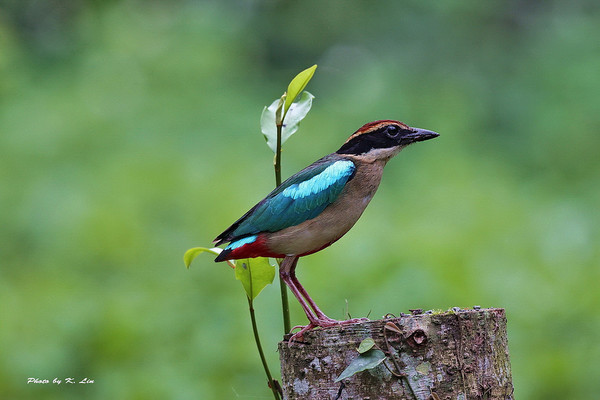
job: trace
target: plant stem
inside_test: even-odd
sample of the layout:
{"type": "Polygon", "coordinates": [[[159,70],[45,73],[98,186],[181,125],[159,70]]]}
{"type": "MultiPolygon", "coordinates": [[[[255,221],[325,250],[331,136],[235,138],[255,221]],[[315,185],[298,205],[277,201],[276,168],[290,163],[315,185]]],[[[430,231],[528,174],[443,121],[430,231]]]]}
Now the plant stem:
{"type": "MultiPolygon", "coordinates": [[[[289,309],[288,295],[287,288],[285,284],[280,277],[280,287],[282,303],[283,320],[284,326],[284,335],[289,333],[291,330],[291,325],[289,309]]],[[[279,265],[279,259],[278,262],[279,265]]]]}
{"type": "Polygon", "coordinates": [[[277,131],[276,152],[274,165],[275,171],[276,187],[282,184],[281,175],[281,154],[282,124],[277,124],[277,131]]]}
{"type": "MultiPolygon", "coordinates": [[[[291,324],[290,317],[288,296],[287,287],[281,278],[279,278],[281,296],[284,330],[284,335],[290,332],[291,328],[291,324]]],[[[276,187],[281,186],[281,142],[282,130],[283,122],[277,124],[277,135],[276,150],[275,161],[274,165],[275,171],[276,187]]],[[[280,260],[277,260],[277,261],[280,266],[280,260]]]]}
{"type": "Polygon", "coordinates": [[[276,386],[269,369],[266,360],[262,347],[259,335],[255,316],[255,312],[253,306],[253,301],[248,297],[247,297],[252,326],[253,331],[256,344],[261,360],[264,369],[267,376],[269,386],[273,393],[275,400],[280,400],[279,393],[276,386]]]}

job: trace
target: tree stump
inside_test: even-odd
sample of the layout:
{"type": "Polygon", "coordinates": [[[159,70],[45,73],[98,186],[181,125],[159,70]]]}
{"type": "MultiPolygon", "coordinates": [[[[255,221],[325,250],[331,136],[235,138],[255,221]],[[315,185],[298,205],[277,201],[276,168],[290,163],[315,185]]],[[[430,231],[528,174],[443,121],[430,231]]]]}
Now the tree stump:
{"type": "Polygon", "coordinates": [[[476,308],[465,310],[455,309],[445,312],[412,310],[412,314],[361,323],[314,330],[305,333],[301,341],[288,343],[289,335],[279,344],[284,400],[302,399],[353,400],[398,399],[425,400],[514,399],[506,330],[506,317],[503,308],[482,309],[476,308]],[[373,338],[376,347],[386,356],[384,361],[372,369],[367,369],[335,383],[336,379],[359,355],[358,348],[363,339],[373,338]]]}

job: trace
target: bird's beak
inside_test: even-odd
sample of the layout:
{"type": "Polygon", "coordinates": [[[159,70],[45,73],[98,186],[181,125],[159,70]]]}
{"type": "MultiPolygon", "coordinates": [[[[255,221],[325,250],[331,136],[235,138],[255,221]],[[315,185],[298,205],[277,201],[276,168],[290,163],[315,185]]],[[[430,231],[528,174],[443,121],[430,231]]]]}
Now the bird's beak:
{"type": "Polygon", "coordinates": [[[432,139],[440,135],[436,132],[423,129],[416,128],[412,128],[414,131],[410,133],[406,134],[401,137],[401,145],[407,145],[416,142],[432,139]]]}

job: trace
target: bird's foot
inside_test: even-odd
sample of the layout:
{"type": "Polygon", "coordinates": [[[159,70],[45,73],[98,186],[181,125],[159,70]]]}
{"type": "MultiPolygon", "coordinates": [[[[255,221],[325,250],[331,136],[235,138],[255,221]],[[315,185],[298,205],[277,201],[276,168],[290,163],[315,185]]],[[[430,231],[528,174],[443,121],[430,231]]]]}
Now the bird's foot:
{"type": "Polygon", "coordinates": [[[317,326],[310,323],[308,325],[304,326],[300,325],[296,326],[293,327],[291,331],[292,332],[297,329],[301,329],[299,331],[291,336],[288,341],[288,346],[291,346],[292,343],[296,341],[301,341],[304,333],[316,327],[317,326]]]}
{"type": "Polygon", "coordinates": [[[365,322],[370,320],[367,318],[357,318],[345,320],[337,320],[324,316],[325,317],[318,318],[311,320],[309,324],[305,326],[300,325],[293,327],[291,331],[298,329],[300,329],[299,331],[291,336],[288,342],[290,344],[295,341],[301,341],[304,333],[317,327],[321,327],[323,328],[335,326],[351,324],[365,322]]]}
{"type": "Polygon", "coordinates": [[[326,316],[318,318],[314,321],[310,321],[317,326],[322,327],[329,327],[334,326],[351,324],[365,322],[370,320],[367,318],[356,318],[345,320],[338,320],[332,319],[326,316]]]}

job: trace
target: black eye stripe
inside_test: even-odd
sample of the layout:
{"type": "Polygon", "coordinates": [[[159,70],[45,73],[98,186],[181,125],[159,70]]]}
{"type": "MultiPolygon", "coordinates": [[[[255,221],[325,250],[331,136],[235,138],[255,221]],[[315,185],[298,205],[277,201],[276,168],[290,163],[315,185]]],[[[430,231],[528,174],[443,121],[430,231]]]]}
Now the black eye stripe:
{"type": "Polygon", "coordinates": [[[390,148],[398,145],[398,139],[405,134],[412,133],[413,129],[405,129],[396,125],[386,125],[372,131],[364,133],[351,139],[342,146],[337,152],[339,154],[354,154],[356,155],[363,154],[373,149],[382,148],[390,148]],[[390,128],[397,131],[394,135],[390,135],[390,128]]]}

